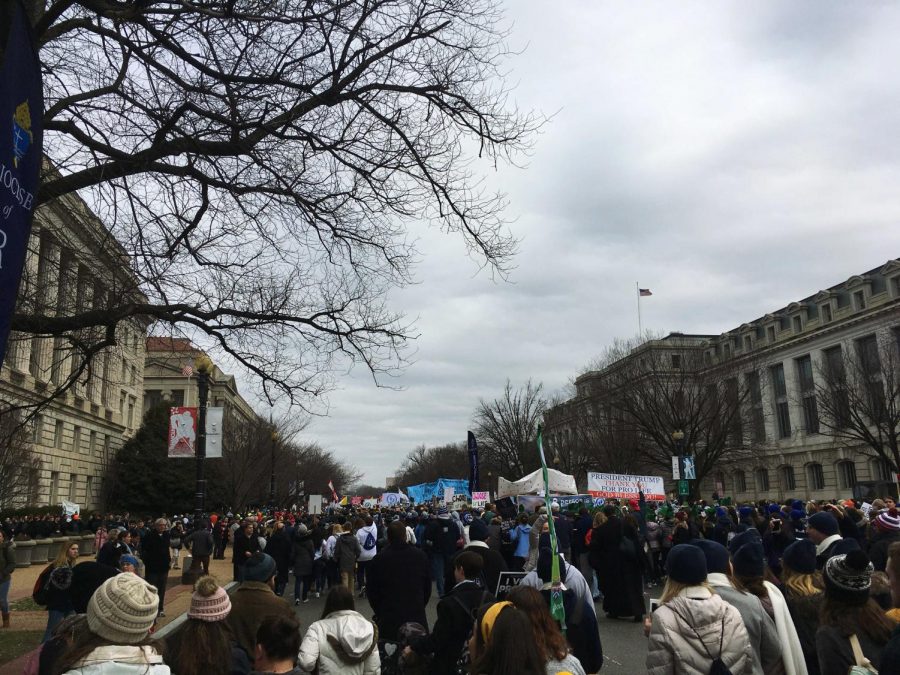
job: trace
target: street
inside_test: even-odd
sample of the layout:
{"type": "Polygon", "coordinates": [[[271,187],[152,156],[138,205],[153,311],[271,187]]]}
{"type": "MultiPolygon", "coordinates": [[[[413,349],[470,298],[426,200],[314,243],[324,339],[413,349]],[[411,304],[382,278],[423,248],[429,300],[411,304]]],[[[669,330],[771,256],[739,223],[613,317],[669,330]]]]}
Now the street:
{"type": "MultiPolygon", "coordinates": [[[[642,624],[626,620],[609,620],[603,613],[600,604],[596,605],[604,654],[603,674],[634,675],[645,671],[645,660],[647,649],[647,640],[643,634],[642,624]]],[[[294,608],[301,622],[301,632],[305,632],[311,623],[320,619],[325,600],[324,592],[321,599],[310,598],[308,602],[294,608]]],[[[373,613],[367,599],[357,599],[357,610],[370,619],[373,613]]],[[[437,597],[433,594],[427,609],[429,621],[432,625],[436,618],[437,597]]],[[[285,592],[284,598],[293,603],[293,582],[290,582],[285,592]]],[[[656,593],[650,593],[655,597],[659,595],[659,589],[654,589],[656,593]]]]}

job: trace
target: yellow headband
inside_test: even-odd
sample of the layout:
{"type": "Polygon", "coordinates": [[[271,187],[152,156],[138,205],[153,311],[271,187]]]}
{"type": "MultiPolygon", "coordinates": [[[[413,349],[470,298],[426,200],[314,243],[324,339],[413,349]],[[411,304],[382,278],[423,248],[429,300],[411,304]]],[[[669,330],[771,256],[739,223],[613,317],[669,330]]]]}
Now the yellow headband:
{"type": "Polygon", "coordinates": [[[481,620],[481,632],[484,643],[487,644],[494,624],[501,610],[507,606],[513,606],[513,603],[509,601],[501,601],[490,606],[481,620]]]}

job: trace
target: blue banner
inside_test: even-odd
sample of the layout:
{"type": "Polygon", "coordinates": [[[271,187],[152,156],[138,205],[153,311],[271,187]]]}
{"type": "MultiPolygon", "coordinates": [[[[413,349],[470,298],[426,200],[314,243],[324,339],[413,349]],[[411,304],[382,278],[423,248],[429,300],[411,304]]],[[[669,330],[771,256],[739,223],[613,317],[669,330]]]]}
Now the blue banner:
{"type": "Polygon", "coordinates": [[[40,65],[33,41],[30,27],[21,2],[17,2],[9,25],[0,78],[0,364],[4,358],[24,264],[42,158],[42,133],[43,101],[40,65]]]}
{"type": "Polygon", "coordinates": [[[468,481],[463,479],[449,479],[441,478],[436,481],[407,487],[406,493],[410,500],[416,503],[422,503],[430,501],[432,498],[443,499],[444,493],[444,488],[450,487],[454,489],[455,494],[464,494],[468,497],[472,496],[468,489],[468,481]]]}
{"type": "Polygon", "coordinates": [[[467,441],[469,464],[470,473],[469,484],[469,492],[479,491],[478,452],[477,444],[475,436],[472,431],[467,431],[467,441]]]}

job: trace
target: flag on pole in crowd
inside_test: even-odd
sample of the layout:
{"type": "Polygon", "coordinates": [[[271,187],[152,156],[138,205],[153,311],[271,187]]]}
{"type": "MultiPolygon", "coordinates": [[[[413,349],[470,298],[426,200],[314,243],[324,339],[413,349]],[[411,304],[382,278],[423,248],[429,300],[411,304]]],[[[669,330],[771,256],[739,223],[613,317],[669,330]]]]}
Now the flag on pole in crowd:
{"type": "Polygon", "coordinates": [[[650,289],[640,288],[639,291],[639,295],[643,297],[652,296],[652,293],[650,289]]]}
{"type": "Polygon", "coordinates": [[[551,546],[551,554],[552,558],[551,569],[550,612],[552,617],[558,621],[564,635],[566,631],[565,612],[559,562],[558,545],[553,515],[552,515],[548,468],[542,445],[543,424],[539,424],[537,432],[537,444],[542,467],[545,490],[545,500],[547,507],[551,546]]]}
{"type": "Polygon", "coordinates": [[[472,431],[467,431],[467,443],[470,473],[469,482],[469,490],[470,494],[475,491],[479,491],[479,473],[478,450],[475,436],[472,431]]]}
{"type": "Polygon", "coordinates": [[[334,502],[338,502],[339,500],[332,481],[330,479],[328,482],[328,486],[330,489],[332,493],[333,499],[334,502]]]}

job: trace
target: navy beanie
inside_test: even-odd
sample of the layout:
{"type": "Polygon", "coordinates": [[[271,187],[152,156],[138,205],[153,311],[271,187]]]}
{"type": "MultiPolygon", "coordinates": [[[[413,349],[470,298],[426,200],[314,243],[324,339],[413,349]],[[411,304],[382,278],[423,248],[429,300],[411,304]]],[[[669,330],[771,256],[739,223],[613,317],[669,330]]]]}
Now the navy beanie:
{"type": "Polygon", "coordinates": [[[673,581],[688,585],[698,585],[704,582],[707,576],[707,567],[706,558],[703,551],[696,546],[689,544],[680,544],[675,546],[670,550],[666,560],[666,567],[669,578],[673,581]]]}
{"type": "Polygon", "coordinates": [[[762,545],[758,543],[747,543],[737,549],[732,556],[732,562],[734,567],[734,571],[737,576],[749,578],[756,577],[762,577],[765,573],[765,557],[762,545]]]}
{"type": "Polygon", "coordinates": [[[735,535],[728,544],[728,550],[733,554],[741,547],[746,544],[753,543],[761,543],[762,539],[759,531],[754,528],[749,528],[735,535]]]}
{"type": "Polygon", "coordinates": [[[739,516],[742,520],[750,517],[753,512],[753,508],[749,506],[741,506],[738,510],[739,516]]]}
{"type": "Polygon", "coordinates": [[[784,564],[792,570],[800,574],[814,574],[817,568],[816,563],[816,546],[809,540],[798,540],[791,544],[784,550],[783,557],[784,564]]]}
{"type": "Polygon", "coordinates": [[[780,505],[773,503],[768,505],[767,510],[769,514],[775,514],[780,513],[781,509],[780,505]]]}
{"type": "Polygon", "coordinates": [[[708,573],[728,573],[729,554],[727,549],[722,545],[716,541],[704,539],[697,539],[690,543],[701,549],[704,554],[706,561],[708,573]]]}
{"type": "Polygon", "coordinates": [[[479,518],[474,519],[469,527],[469,535],[470,541],[485,541],[489,538],[490,534],[488,526],[479,518]]]}
{"type": "Polygon", "coordinates": [[[839,525],[837,519],[831,514],[824,511],[820,511],[809,517],[807,523],[807,528],[812,528],[827,536],[835,535],[839,533],[839,525]]]}
{"type": "Polygon", "coordinates": [[[276,564],[273,558],[266,553],[258,552],[249,557],[244,565],[244,581],[267,582],[276,572],[276,564]]]}

